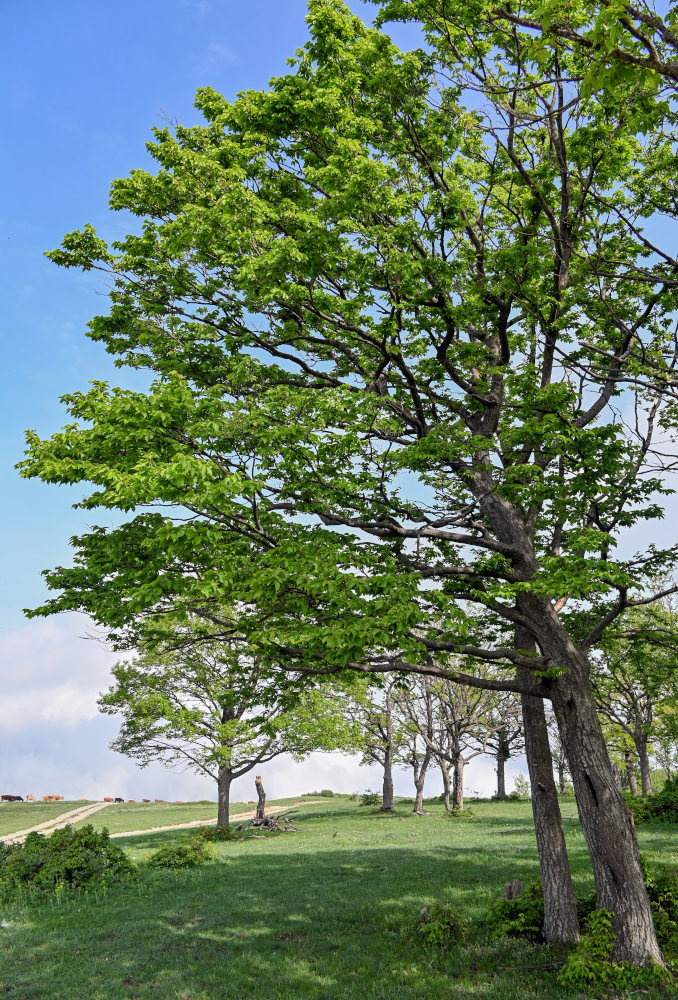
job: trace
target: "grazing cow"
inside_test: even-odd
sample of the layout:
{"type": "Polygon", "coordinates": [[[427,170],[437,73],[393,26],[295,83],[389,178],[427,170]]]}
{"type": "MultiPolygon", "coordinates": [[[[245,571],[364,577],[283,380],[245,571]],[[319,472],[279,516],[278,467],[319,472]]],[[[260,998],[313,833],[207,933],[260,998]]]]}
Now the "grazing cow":
{"type": "Polygon", "coordinates": [[[129,804],[130,803],[133,803],[137,800],[132,799],[128,799],[129,804]]]}
{"type": "Polygon", "coordinates": [[[155,798],[157,799],[153,800],[156,802],[154,803],[163,803],[164,801],[165,800],[155,798]]]}
{"type": "Polygon", "coordinates": [[[144,803],[150,803],[150,799],[144,798],[141,801],[144,803]]]}
{"type": "Polygon", "coordinates": [[[114,801],[113,797],[104,797],[103,801],[106,802],[112,802],[114,801]]]}
{"type": "Polygon", "coordinates": [[[26,797],[26,801],[35,801],[35,796],[32,794],[28,794],[26,797]]]}
{"type": "Polygon", "coordinates": [[[23,797],[18,795],[6,794],[2,794],[0,797],[2,801],[13,802],[19,801],[23,801],[23,797]]]}
{"type": "Polygon", "coordinates": [[[115,797],[114,802],[117,803],[123,803],[124,801],[124,799],[120,797],[115,797]]]}

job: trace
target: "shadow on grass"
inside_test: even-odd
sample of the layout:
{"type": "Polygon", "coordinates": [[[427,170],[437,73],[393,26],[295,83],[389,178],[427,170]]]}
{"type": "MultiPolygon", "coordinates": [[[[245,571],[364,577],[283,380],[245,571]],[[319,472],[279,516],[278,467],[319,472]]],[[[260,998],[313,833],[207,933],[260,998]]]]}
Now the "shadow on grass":
{"type": "MultiPolygon", "coordinates": [[[[569,996],[555,984],[554,973],[541,971],[530,988],[516,993],[517,968],[549,962],[549,953],[521,942],[491,941],[481,924],[487,905],[501,894],[504,882],[517,877],[529,883],[539,874],[534,856],[507,856],[502,846],[485,843],[470,846],[341,848],[307,851],[286,849],[279,839],[274,849],[256,855],[253,845],[227,844],[217,848],[219,859],[200,869],[165,873],[145,870],[138,887],[113,891],[98,901],[79,900],[17,914],[2,942],[0,993],[15,1000],[41,997],[98,1000],[145,1000],[152,997],[200,1000],[319,998],[460,1000],[469,996],[481,1000],[569,996]],[[462,941],[447,954],[425,949],[410,936],[421,907],[437,898],[452,905],[475,925],[469,942],[462,941]]],[[[134,838],[135,846],[153,846],[173,838],[168,833],[134,838]]]]}

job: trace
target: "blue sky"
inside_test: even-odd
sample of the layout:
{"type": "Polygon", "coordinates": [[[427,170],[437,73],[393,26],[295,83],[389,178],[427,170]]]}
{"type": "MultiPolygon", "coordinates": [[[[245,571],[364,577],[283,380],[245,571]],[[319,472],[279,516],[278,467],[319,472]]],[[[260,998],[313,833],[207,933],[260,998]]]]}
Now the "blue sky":
{"type": "MultiPolygon", "coordinates": [[[[60,395],[86,386],[90,379],[107,379],[129,385],[132,374],[118,372],[101,346],[90,343],[84,335],[87,319],[107,309],[100,278],[59,269],[43,257],[44,251],[59,245],[64,234],[90,222],[105,239],[124,234],[135,222],[107,209],[110,180],[151,162],[144,148],[152,127],[168,118],[192,125],[200,119],[192,104],[196,87],[210,85],[229,97],[246,88],[264,88],[271,77],[285,71],[285,62],[306,39],[306,0],[149,0],[108,4],[71,0],[66,5],[39,0],[30,5],[6,4],[3,11],[3,63],[0,72],[4,156],[0,160],[0,288],[4,361],[0,444],[3,566],[0,575],[0,628],[14,628],[24,620],[20,609],[38,604],[45,595],[40,570],[70,560],[68,537],[90,526],[94,516],[70,509],[82,491],[19,480],[12,467],[22,456],[26,427],[46,436],[66,422],[60,395]]],[[[371,19],[375,7],[355,0],[353,9],[371,19]]],[[[397,27],[396,34],[404,43],[415,38],[414,28],[397,27]]]]}
{"type": "MultiPolygon", "coordinates": [[[[56,268],[42,254],[60,243],[64,234],[89,222],[108,240],[124,233],[134,222],[107,209],[110,180],[150,163],[144,148],[152,127],[168,117],[189,125],[198,121],[192,98],[198,86],[210,85],[230,97],[243,88],[263,88],[307,37],[304,0],[148,0],[107,4],[81,0],[35,0],[31,5],[3,4],[3,57],[0,75],[4,154],[0,160],[0,287],[4,365],[0,441],[1,564],[0,593],[0,792],[42,795],[196,798],[213,795],[211,787],[187,775],[175,777],[158,766],[144,771],[107,748],[117,729],[115,720],[97,715],[96,696],[107,684],[112,655],[98,643],[81,638],[91,627],[81,615],[26,622],[21,609],[39,604],[45,595],[40,570],[72,561],[68,538],[106,517],[71,509],[83,491],[21,480],[12,466],[22,457],[26,427],[47,436],[67,420],[58,398],[98,378],[129,385],[134,373],[117,371],[103,349],[83,336],[88,319],[107,308],[99,278],[56,268]]],[[[348,759],[317,757],[304,766],[282,760],[269,766],[271,794],[287,794],[329,785],[347,791],[378,784],[379,777],[348,759]]],[[[403,45],[416,40],[414,29],[400,28],[393,32],[403,45]]],[[[375,7],[351,0],[352,8],[370,18],[375,7]]],[[[235,797],[252,798],[246,779],[235,797]]],[[[484,787],[478,770],[470,782],[470,787],[484,787]]],[[[410,779],[403,774],[401,792],[409,791],[410,779]]]]}

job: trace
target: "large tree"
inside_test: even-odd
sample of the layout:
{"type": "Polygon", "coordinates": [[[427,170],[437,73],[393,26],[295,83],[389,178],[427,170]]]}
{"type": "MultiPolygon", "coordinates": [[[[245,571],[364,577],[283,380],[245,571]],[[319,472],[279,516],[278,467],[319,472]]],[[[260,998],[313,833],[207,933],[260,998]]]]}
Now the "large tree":
{"type": "MultiPolygon", "coordinates": [[[[111,204],[143,219],[141,231],[108,248],[89,227],[68,236],[51,258],[67,266],[102,269],[113,277],[110,314],[91,321],[89,334],[128,365],[150,369],[158,376],[148,394],[113,390],[102,384],[65,398],[74,422],[47,442],[32,434],[23,474],[54,482],[93,482],[85,508],[149,508],[113,530],[97,528],[75,540],[75,566],[48,572],[48,584],[62,592],[36,613],[78,608],[90,614],[124,645],[149,613],[201,614],[219,637],[241,634],[264,662],[299,672],[352,670],[418,672],[479,686],[551,700],[567,755],[601,905],[614,911],[615,956],[637,963],[660,960],[630,816],[614,783],[591,689],[588,650],[627,607],[655,599],[651,579],[673,561],[674,551],[654,549],[634,560],[615,552],[618,535],[639,520],[660,516],[660,456],[652,455],[652,429],[674,421],[676,262],[670,252],[654,253],[642,229],[672,160],[672,119],[642,78],[593,95],[581,91],[582,57],[558,46],[536,67],[519,28],[482,19],[485,3],[444,3],[449,19],[427,18],[430,50],[404,54],[381,32],[368,30],[337,1],[311,0],[311,37],[291,73],[231,103],[207,89],[197,95],[205,126],[157,130],[149,150],[160,166],[157,175],[139,171],[113,185],[111,204]],[[504,665],[503,677],[475,675],[474,660],[504,665]],[[238,608],[237,620],[219,613],[224,603],[238,608]]],[[[425,17],[440,5],[423,2],[386,5],[393,16],[425,17]]]]}
{"type": "MultiPolygon", "coordinates": [[[[336,692],[307,689],[297,695],[273,683],[253,657],[235,643],[207,640],[182,646],[175,640],[187,638],[187,632],[170,629],[164,644],[142,652],[132,661],[119,662],[113,669],[114,683],[99,699],[100,711],[123,718],[120,732],[110,747],[144,765],[157,761],[214,778],[217,784],[218,798],[217,826],[229,827],[231,782],[285,752],[299,760],[316,750],[350,749],[353,743],[351,729],[339,707],[336,692]]],[[[202,631],[199,627],[189,633],[195,638],[202,631]]]]}

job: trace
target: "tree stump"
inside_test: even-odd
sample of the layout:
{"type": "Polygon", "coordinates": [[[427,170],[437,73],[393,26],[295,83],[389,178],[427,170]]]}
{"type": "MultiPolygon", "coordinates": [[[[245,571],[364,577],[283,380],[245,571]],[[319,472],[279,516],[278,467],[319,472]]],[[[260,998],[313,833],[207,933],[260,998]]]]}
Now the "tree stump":
{"type": "Polygon", "coordinates": [[[258,801],[255,816],[255,820],[262,822],[265,818],[265,807],[266,797],[262,782],[261,776],[255,776],[255,783],[256,789],[258,796],[258,801]]]}

